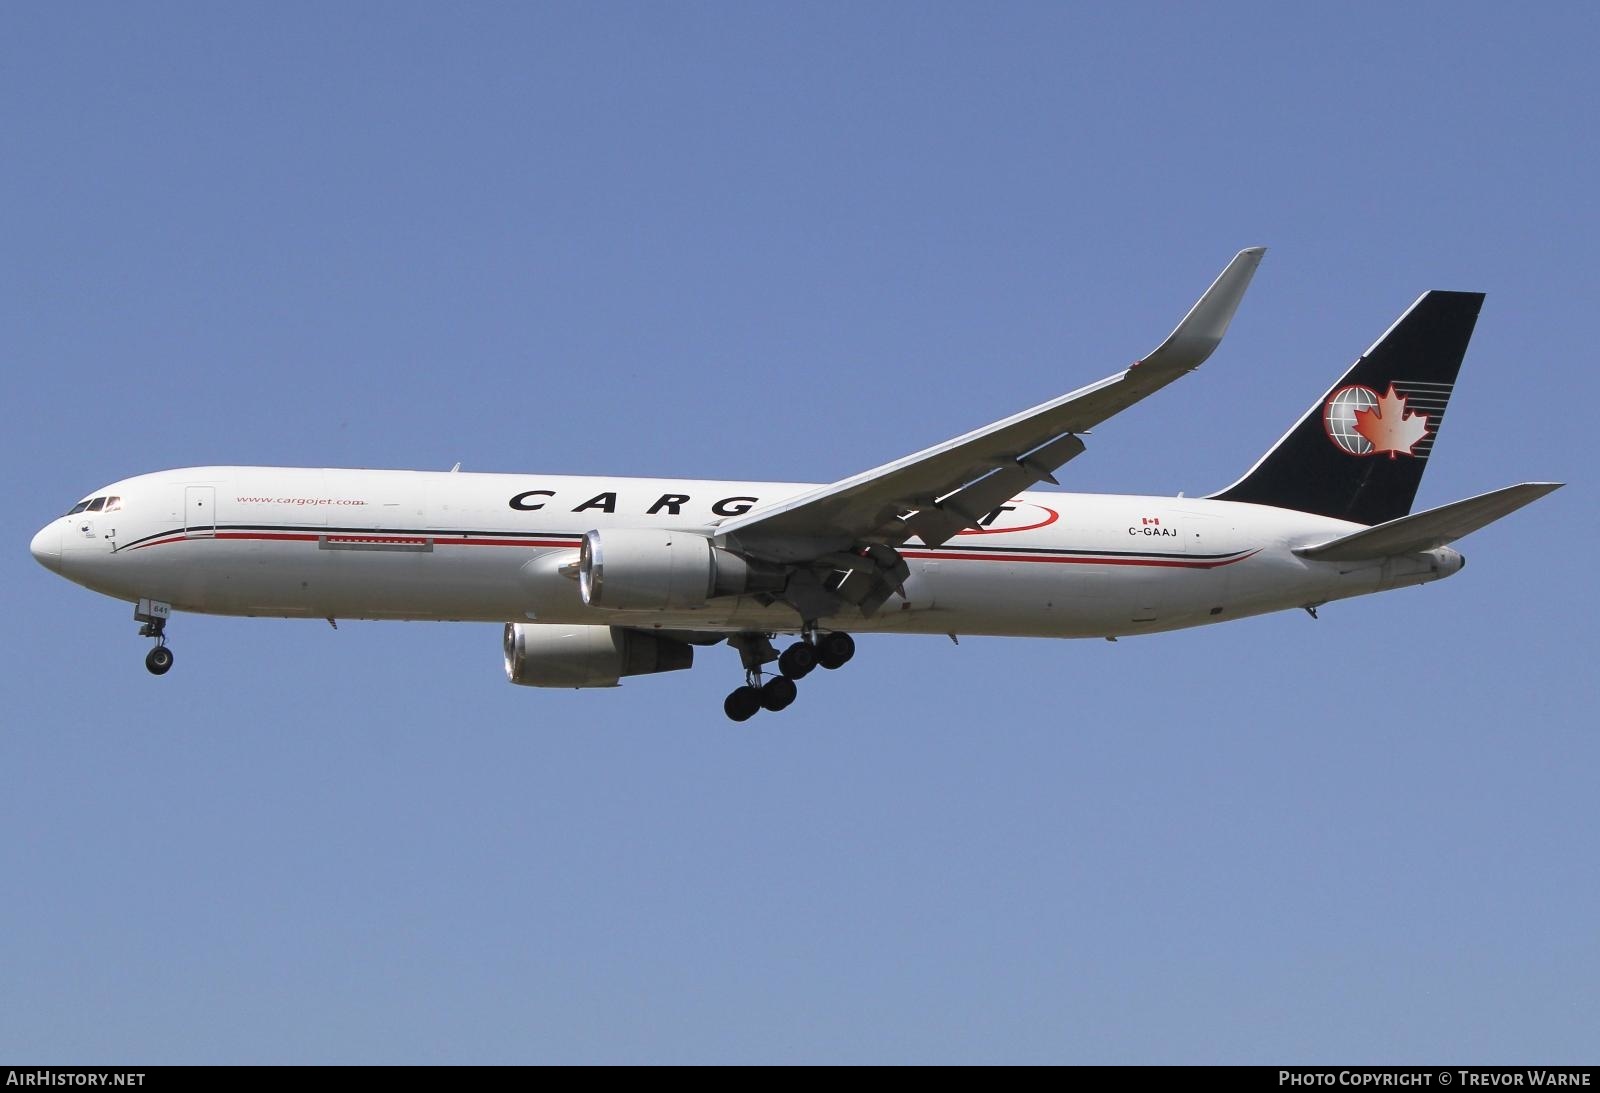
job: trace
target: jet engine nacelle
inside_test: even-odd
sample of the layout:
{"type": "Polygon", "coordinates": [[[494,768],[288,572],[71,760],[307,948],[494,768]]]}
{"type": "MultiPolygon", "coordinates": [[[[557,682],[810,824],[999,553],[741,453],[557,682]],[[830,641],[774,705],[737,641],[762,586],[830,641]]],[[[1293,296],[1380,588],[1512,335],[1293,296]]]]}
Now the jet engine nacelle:
{"type": "Polygon", "coordinates": [[[616,686],[621,677],[687,669],[693,665],[693,649],[690,644],[624,628],[592,625],[507,624],[504,633],[504,661],[509,682],[526,686],[573,688],[616,686]]]}
{"type": "Polygon", "coordinates": [[[581,546],[578,571],[581,597],[585,606],[621,610],[663,610],[700,607],[714,597],[783,588],[782,570],[759,565],[731,552],[715,547],[705,535],[675,530],[626,528],[588,531],[581,546]]]}

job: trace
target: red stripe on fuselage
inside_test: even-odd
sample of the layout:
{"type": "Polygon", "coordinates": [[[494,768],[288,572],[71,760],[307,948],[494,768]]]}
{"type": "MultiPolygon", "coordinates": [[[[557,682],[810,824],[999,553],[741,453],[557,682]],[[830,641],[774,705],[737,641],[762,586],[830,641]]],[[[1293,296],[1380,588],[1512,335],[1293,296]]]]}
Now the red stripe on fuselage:
{"type": "Polygon", "coordinates": [[[936,560],[990,561],[1004,561],[1049,564],[1072,564],[1207,569],[1213,569],[1245,560],[1260,551],[1251,551],[1236,557],[1205,561],[1161,558],[1113,557],[1095,556],[1051,556],[1000,554],[979,554],[939,551],[901,550],[903,557],[936,560]]]}
{"type": "Polygon", "coordinates": [[[216,540],[289,541],[317,542],[323,539],[336,543],[359,543],[421,545],[431,541],[436,546],[449,546],[454,545],[557,548],[566,547],[576,549],[582,543],[579,539],[556,540],[472,537],[454,538],[447,533],[439,536],[401,536],[346,534],[320,534],[299,532],[270,533],[264,532],[218,532],[191,536],[175,536],[137,545],[129,549],[137,550],[176,543],[216,540]]]}
{"type": "MultiPolygon", "coordinates": [[[[238,540],[316,542],[325,538],[330,542],[420,545],[432,541],[436,547],[457,545],[538,548],[577,548],[582,541],[577,539],[558,540],[478,537],[451,538],[448,532],[438,536],[408,536],[364,535],[347,533],[322,535],[303,532],[218,532],[213,535],[175,536],[137,545],[134,550],[176,543],[215,540],[238,540]]],[[[980,553],[902,548],[900,554],[909,559],[1048,564],[1065,564],[1202,569],[1212,569],[1240,562],[1259,552],[1255,550],[1230,558],[1204,560],[1171,558],[1080,555],[1034,555],[1011,553],[980,553]]]]}

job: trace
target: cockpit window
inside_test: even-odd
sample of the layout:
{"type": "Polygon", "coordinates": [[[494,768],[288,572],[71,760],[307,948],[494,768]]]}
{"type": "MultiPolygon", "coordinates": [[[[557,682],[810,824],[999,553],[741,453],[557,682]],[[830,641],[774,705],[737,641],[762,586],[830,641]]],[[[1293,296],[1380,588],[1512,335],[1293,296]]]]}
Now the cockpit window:
{"type": "Polygon", "coordinates": [[[122,510],[122,498],[118,496],[102,496],[84,500],[80,502],[70,509],[67,515],[75,515],[86,511],[93,512],[113,512],[122,510]]]}

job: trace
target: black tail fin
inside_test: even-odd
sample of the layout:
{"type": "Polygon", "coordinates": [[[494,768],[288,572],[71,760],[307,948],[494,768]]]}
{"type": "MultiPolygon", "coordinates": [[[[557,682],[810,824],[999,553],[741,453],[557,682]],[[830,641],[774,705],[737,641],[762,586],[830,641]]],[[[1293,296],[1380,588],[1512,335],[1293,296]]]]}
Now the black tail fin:
{"type": "Polygon", "coordinates": [[[1269,505],[1373,525],[1409,514],[1484,298],[1482,293],[1431,291],[1423,294],[1239,482],[1212,496],[1216,499],[1269,505]]]}

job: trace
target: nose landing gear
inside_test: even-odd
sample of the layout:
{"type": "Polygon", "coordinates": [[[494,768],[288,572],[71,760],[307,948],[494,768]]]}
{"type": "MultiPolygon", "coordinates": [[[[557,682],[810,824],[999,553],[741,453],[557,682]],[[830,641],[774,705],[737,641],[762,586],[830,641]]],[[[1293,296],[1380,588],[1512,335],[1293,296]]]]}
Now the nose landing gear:
{"type": "Polygon", "coordinates": [[[134,618],[143,624],[139,632],[139,636],[154,638],[155,644],[145,658],[145,666],[150,673],[158,676],[166,674],[174,663],[173,652],[166,646],[165,627],[171,612],[170,605],[162,602],[141,599],[136,606],[134,618]]]}
{"type": "Polygon", "coordinates": [[[162,675],[169,671],[174,661],[173,652],[164,645],[158,645],[149,651],[145,660],[145,665],[150,673],[156,675],[162,675]]]}

